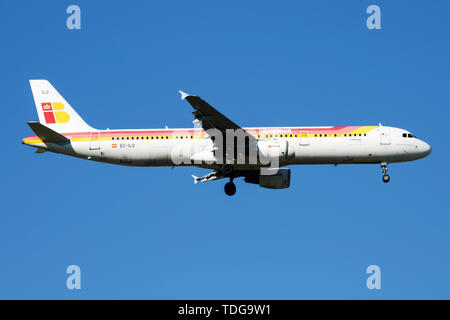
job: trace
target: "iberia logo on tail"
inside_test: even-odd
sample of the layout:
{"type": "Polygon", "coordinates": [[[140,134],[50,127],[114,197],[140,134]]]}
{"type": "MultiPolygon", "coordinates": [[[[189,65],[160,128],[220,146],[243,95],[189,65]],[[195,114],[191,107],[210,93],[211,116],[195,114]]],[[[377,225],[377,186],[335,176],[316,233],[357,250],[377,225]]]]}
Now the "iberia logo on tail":
{"type": "Polygon", "coordinates": [[[61,103],[59,102],[55,102],[51,103],[47,102],[45,103],[41,103],[44,116],[46,123],[46,124],[63,123],[67,123],[70,119],[70,118],[69,114],[63,111],[65,106],[61,103]]]}

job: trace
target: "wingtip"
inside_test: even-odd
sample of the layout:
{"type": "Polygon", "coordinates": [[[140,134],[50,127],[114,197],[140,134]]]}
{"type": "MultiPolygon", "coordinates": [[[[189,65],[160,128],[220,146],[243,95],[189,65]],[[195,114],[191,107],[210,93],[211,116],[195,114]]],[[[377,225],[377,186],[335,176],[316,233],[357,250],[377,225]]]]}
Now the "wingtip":
{"type": "Polygon", "coordinates": [[[194,175],[190,175],[192,176],[194,180],[194,184],[197,184],[198,180],[198,177],[194,175]]]}
{"type": "Polygon", "coordinates": [[[184,100],[186,97],[191,96],[189,94],[184,92],[180,90],[178,91],[181,95],[181,99],[184,100]]]}

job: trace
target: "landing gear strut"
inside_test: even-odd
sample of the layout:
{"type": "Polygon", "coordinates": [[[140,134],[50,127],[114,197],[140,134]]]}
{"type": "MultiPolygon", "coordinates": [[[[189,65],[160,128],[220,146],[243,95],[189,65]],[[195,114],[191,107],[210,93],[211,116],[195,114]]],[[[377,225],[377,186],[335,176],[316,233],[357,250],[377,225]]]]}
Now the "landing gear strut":
{"type": "Polygon", "coordinates": [[[231,175],[232,171],[233,173],[233,168],[230,164],[226,164],[225,166],[224,164],[223,171],[224,175],[227,176],[231,175]]]}
{"type": "Polygon", "coordinates": [[[234,195],[236,192],[236,186],[233,182],[231,178],[230,181],[231,182],[226,183],[224,187],[224,190],[227,195],[230,196],[234,195]]]}
{"type": "Polygon", "coordinates": [[[388,182],[390,181],[390,177],[387,173],[387,164],[386,162],[382,162],[381,165],[382,172],[383,174],[382,178],[383,182],[387,183],[388,182]]]}

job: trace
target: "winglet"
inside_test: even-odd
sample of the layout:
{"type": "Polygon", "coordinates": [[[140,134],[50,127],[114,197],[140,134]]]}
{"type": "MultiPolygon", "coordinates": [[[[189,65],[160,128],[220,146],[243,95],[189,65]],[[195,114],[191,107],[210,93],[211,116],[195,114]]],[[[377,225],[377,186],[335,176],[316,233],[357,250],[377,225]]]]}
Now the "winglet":
{"type": "Polygon", "coordinates": [[[190,96],[190,95],[180,90],[179,91],[180,95],[181,93],[181,98],[183,101],[186,97],[190,96]]]}
{"type": "Polygon", "coordinates": [[[193,175],[192,176],[194,180],[194,184],[198,184],[197,183],[199,179],[197,176],[193,175]]]}

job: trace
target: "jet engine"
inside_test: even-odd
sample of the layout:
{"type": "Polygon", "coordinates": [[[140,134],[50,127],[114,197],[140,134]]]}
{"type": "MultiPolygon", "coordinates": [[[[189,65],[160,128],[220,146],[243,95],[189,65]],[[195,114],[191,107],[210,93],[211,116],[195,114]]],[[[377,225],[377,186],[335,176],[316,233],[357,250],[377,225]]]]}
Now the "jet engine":
{"type": "Polygon", "coordinates": [[[256,174],[245,176],[245,182],[250,183],[259,184],[262,188],[277,189],[282,189],[290,187],[290,176],[291,174],[290,169],[281,169],[265,168],[256,174]]]}

